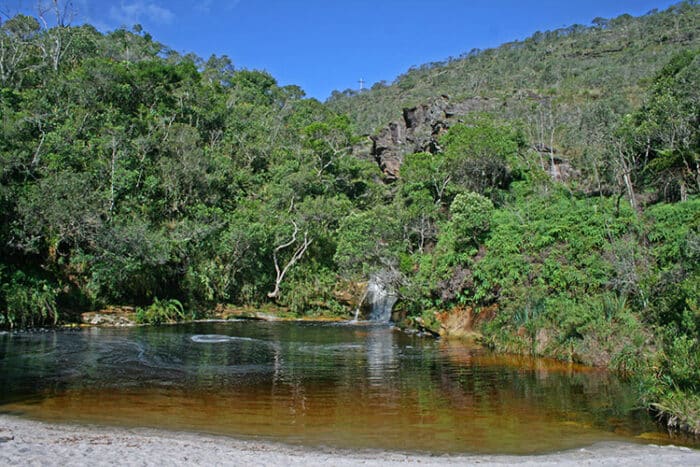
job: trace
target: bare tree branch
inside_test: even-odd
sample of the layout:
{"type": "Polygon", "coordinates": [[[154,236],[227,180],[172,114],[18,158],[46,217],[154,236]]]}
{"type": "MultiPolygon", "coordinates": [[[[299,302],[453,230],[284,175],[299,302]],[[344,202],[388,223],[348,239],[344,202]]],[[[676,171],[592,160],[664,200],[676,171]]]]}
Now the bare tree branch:
{"type": "Polygon", "coordinates": [[[280,269],[278,254],[283,249],[287,248],[296,243],[299,230],[297,225],[293,220],[291,222],[294,228],[291,239],[288,241],[276,247],[273,252],[273,259],[276,272],[275,289],[267,294],[269,298],[278,298],[280,293],[280,285],[284,277],[290,268],[300,260],[313,240],[308,238],[308,231],[304,231],[304,235],[302,243],[298,246],[284,268],[280,269]]]}

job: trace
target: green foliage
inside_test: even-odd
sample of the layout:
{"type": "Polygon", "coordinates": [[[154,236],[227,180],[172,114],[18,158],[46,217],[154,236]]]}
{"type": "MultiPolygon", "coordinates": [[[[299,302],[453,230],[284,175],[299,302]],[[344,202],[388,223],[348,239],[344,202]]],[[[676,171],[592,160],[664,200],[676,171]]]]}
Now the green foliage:
{"type": "Polygon", "coordinates": [[[449,172],[454,190],[466,190],[489,196],[494,196],[494,190],[506,188],[512,179],[509,170],[509,164],[515,161],[521,144],[519,135],[509,126],[503,123],[498,123],[484,116],[467,123],[454,126],[439,140],[444,147],[445,167],[449,172]]]}
{"type": "Polygon", "coordinates": [[[700,255],[700,200],[692,199],[687,202],[656,206],[648,211],[647,216],[650,227],[647,235],[651,243],[652,253],[659,269],[651,275],[653,296],[651,305],[644,314],[651,322],[665,326],[673,326],[676,332],[687,333],[694,338],[700,335],[700,268],[698,267],[700,255]]]}
{"type": "Polygon", "coordinates": [[[636,171],[637,183],[642,186],[656,186],[664,199],[686,201],[689,194],[700,192],[700,179],[697,174],[700,169],[700,124],[697,119],[700,114],[700,99],[697,92],[700,82],[700,49],[683,51],[673,56],[669,62],[661,69],[652,82],[647,101],[640,109],[625,118],[619,133],[634,161],[632,169],[636,171]]]}
{"type": "Polygon", "coordinates": [[[404,237],[408,244],[410,250],[422,252],[426,247],[437,240],[437,222],[446,218],[443,207],[447,201],[450,176],[446,168],[444,156],[427,153],[416,153],[406,155],[401,169],[401,178],[397,194],[395,198],[396,208],[400,214],[404,232],[404,237]]]}
{"type": "Polygon", "coordinates": [[[700,391],[700,344],[697,338],[692,338],[684,334],[682,335],[671,335],[667,336],[668,344],[666,351],[668,358],[665,363],[665,371],[664,376],[677,388],[696,392],[700,391]]]}
{"type": "Polygon", "coordinates": [[[615,216],[615,206],[612,200],[582,200],[555,195],[544,197],[528,197],[508,208],[499,211],[494,215],[492,232],[485,245],[489,253],[476,267],[475,275],[478,279],[477,297],[495,297],[497,292],[500,296],[512,297],[520,293],[521,288],[537,288],[553,294],[573,296],[590,294],[603,289],[614,279],[614,271],[605,258],[610,239],[618,238],[635,231],[634,216],[627,210],[624,216],[615,216]]]}
{"type": "MultiPolygon", "coordinates": [[[[333,270],[339,223],[352,212],[374,206],[382,194],[376,164],[350,156],[356,137],[346,116],[336,114],[318,101],[306,99],[298,86],[281,87],[267,72],[234,69],[228,57],[210,57],[208,61],[167,51],[141,30],[117,30],[105,36],[90,27],[42,29],[36,19],[20,16],[0,25],[0,61],[9,49],[23,57],[1,76],[0,107],[3,123],[0,129],[0,264],[12,271],[25,266],[44,271],[48,281],[61,284],[60,304],[74,310],[116,303],[149,304],[156,296],[176,295],[191,307],[209,307],[222,302],[248,304],[264,302],[275,281],[274,252],[290,236],[293,223],[312,240],[304,258],[293,265],[285,281],[301,284],[319,268],[333,270]],[[57,63],[46,63],[36,44],[50,37],[62,40],[57,63]]],[[[314,287],[307,287],[308,302],[328,297],[325,285],[314,299],[314,287]]],[[[279,262],[288,262],[294,247],[278,250],[279,262]]]]}
{"type": "Polygon", "coordinates": [[[661,419],[666,423],[669,429],[676,430],[680,430],[697,435],[700,431],[700,394],[673,389],[665,392],[658,397],[657,401],[651,404],[655,411],[661,415],[661,419]]]}
{"type": "Polygon", "coordinates": [[[462,238],[470,240],[477,244],[482,236],[490,230],[494,208],[493,203],[488,199],[476,193],[460,193],[455,197],[450,206],[450,211],[451,221],[455,229],[462,238]]]}
{"type": "Polygon", "coordinates": [[[155,298],[152,304],[144,308],[138,307],[136,313],[136,318],[138,323],[155,325],[174,322],[184,320],[188,318],[183,306],[178,300],[174,299],[159,300],[158,298],[155,298]]]}
{"type": "Polygon", "coordinates": [[[338,229],[337,249],[334,258],[341,272],[350,276],[368,277],[371,272],[378,270],[394,261],[396,257],[400,230],[396,218],[390,209],[380,205],[369,211],[352,213],[342,220],[338,229]]]}
{"type": "Polygon", "coordinates": [[[307,269],[303,273],[289,279],[282,296],[281,305],[285,306],[296,316],[314,316],[327,315],[342,316],[347,314],[347,310],[342,307],[336,300],[333,293],[335,289],[337,280],[334,273],[327,269],[315,268],[310,275],[307,269]]]}
{"type": "Polygon", "coordinates": [[[0,268],[0,325],[6,325],[10,327],[30,327],[42,325],[55,325],[59,318],[57,303],[57,289],[47,281],[27,274],[21,271],[16,271],[8,277],[4,276],[0,268]]]}
{"type": "Polygon", "coordinates": [[[427,190],[436,202],[441,201],[444,187],[449,180],[449,174],[444,155],[422,152],[406,155],[401,169],[401,185],[402,191],[407,195],[414,191],[423,190],[427,190]]]}

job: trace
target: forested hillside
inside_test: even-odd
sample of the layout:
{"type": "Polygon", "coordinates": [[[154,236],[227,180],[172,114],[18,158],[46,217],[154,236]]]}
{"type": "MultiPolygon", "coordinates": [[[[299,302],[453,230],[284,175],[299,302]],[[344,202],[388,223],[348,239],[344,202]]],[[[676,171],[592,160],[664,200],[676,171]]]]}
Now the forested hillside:
{"type": "Polygon", "coordinates": [[[307,294],[333,308],[335,230],[346,213],[375,203],[380,189],[374,181],[375,165],[352,158],[346,150],[353,140],[347,118],[334,114],[317,101],[303,98],[303,92],[296,86],[280,87],[266,72],[234,70],[227,57],[212,57],[207,61],[174,53],[142,32],[118,30],[104,36],[89,26],[40,29],[37,19],[20,16],[2,24],[2,74],[0,158],[1,243],[2,318],[5,324],[18,326],[56,322],[67,312],[113,304],[149,305],[154,299],[178,299],[194,314],[216,303],[258,303],[273,299],[298,311],[310,300],[307,294]]]}
{"type": "Polygon", "coordinates": [[[75,320],[78,312],[113,305],[141,306],[140,319],[153,323],[208,315],[217,305],[273,305],[296,315],[353,316],[369,280],[397,298],[395,318],[405,325],[445,332],[451,315],[470,323],[484,343],[500,350],[540,355],[610,367],[639,379],[645,398],[675,426],[700,433],[700,48],[700,6],[686,1],[665,11],[638,18],[595,19],[596,24],[537,34],[527,40],[406,72],[391,86],[378,85],[368,92],[332,96],[327,105],[306,97],[298,86],[281,86],[266,72],[234,68],[226,57],[202,58],[174,53],[138,27],[102,34],[89,25],[42,28],[38,19],[19,15],[0,25],[0,325],[15,328],[75,320]],[[415,105],[447,93],[455,103],[473,97],[491,103],[481,111],[470,111],[433,128],[427,150],[402,154],[397,176],[389,180],[374,160],[355,156],[364,132],[374,132],[400,116],[403,106],[415,105]],[[571,167],[566,178],[554,171],[564,163],[571,167]]]}
{"type": "Polygon", "coordinates": [[[594,18],[591,25],[577,25],[536,33],[524,40],[511,42],[494,49],[472,50],[459,57],[415,67],[398,77],[391,84],[382,82],[362,91],[334,92],[326,104],[334,110],[349,115],[359,133],[372,134],[388,122],[400,118],[402,108],[419,105],[437,96],[446,95],[454,102],[479,100],[490,113],[500,118],[518,122],[531,144],[557,151],[557,156],[573,164],[582,176],[577,179],[580,188],[591,190],[611,190],[614,167],[612,130],[622,117],[641,106],[651,81],[679,50],[700,48],[700,10],[694,1],[679,3],[662,12],[654,10],[639,18],[624,14],[616,18],[594,18]]]}

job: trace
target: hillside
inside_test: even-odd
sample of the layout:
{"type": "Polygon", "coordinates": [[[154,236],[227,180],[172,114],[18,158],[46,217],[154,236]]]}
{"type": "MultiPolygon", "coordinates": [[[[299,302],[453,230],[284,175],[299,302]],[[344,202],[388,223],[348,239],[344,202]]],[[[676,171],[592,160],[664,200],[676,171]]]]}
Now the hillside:
{"type": "Polygon", "coordinates": [[[653,11],[641,17],[622,15],[614,19],[595,18],[590,26],[578,25],[536,33],[524,40],[507,43],[493,49],[471,51],[459,57],[412,68],[389,84],[381,82],[363,91],[347,90],[333,93],[326,103],[332,110],[349,115],[359,133],[374,134],[391,121],[400,119],[402,109],[423,104],[440,95],[449,96],[452,104],[477,99],[490,101],[485,109],[498,117],[520,122],[532,143],[554,148],[583,172],[585,182],[589,183],[604,171],[607,141],[603,135],[610,133],[616,120],[643,103],[645,84],[680,50],[700,47],[700,6],[695,2],[682,2],[664,11],[653,11]]]}
{"type": "Polygon", "coordinates": [[[474,49],[458,57],[413,67],[390,83],[380,82],[363,91],[349,90],[334,92],[326,102],[335,110],[350,115],[360,133],[369,133],[396,117],[402,108],[417,105],[435,96],[448,95],[456,101],[478,96],[497,98],[508,104],[522,100],[554,99],[557,103],[569,105],[584,105],[589,101],[623,99],[626,106],[639,104],[640,79],[651,77],[680,48],[697,47],[700,43],[700,7],[694,2],[683,2],[660,12],[655,10],[642,17],[623,15],[613,19],[595,18],[590,26],[578,25],[536,33],[524,40],[503,44],[497,48],[482,50],[474,49]]]}

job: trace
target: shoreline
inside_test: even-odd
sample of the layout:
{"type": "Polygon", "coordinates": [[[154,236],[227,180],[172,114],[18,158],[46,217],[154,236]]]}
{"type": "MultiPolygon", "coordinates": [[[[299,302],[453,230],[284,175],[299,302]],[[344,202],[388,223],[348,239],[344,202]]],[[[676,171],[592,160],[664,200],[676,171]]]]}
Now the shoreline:
{"type": "Polygon", "coordinates": [[[0,414],[0,465],[11,465],[214,465],[390,465],[419,464],[429,466],[465,464],[496,465],[654,465],[700,465],[700,451],[685,447],[608,442],[571,450],[546,454],[521,456],[490,454],[437,455],[371,450],[351,450],[322,447],[315,448],[291,445],[265,440],[246,440],[213,435],[145,428],[132,428],[50,423],[31,420],[12,415],[0,414]]]}

